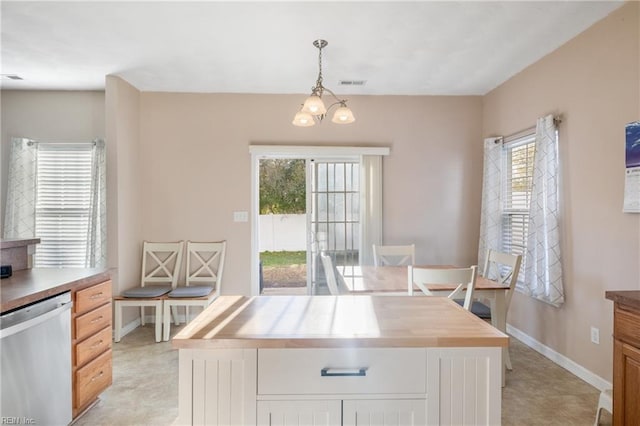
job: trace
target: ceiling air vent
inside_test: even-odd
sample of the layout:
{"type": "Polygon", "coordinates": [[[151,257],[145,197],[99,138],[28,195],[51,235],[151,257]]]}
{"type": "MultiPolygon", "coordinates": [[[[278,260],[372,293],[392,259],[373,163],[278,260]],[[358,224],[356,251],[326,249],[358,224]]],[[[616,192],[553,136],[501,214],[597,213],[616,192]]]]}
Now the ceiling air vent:
{"type": "Polygon", "coordinates": [[[364,86],[366,82],[366,80],[340,80],[339,83],[339,85],[344,86],[364,86]]]}
{"type": "Polygon", "coordinates": [[[23,78],[17,75],[13,74],[0,74],[1,79],[8,80],[23,80],[23,78]]]}

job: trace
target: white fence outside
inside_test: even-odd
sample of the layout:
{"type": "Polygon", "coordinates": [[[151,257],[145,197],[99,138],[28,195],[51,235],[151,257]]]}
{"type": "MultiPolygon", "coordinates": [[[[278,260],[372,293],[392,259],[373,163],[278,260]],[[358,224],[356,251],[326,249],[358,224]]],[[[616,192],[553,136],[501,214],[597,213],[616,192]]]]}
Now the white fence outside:
{"type": "Polygon", "coordinates": [[[306,214],[283,215],[271,214],[269,215],[259,215],[259,248],[260,252],[267,251],[306,251],[306,214]]]}

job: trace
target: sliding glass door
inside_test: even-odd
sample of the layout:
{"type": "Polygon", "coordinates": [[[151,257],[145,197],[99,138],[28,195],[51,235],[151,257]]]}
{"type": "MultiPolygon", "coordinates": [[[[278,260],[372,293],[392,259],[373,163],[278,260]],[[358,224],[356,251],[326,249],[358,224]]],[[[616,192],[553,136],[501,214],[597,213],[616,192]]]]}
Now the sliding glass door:
{"type": "MultiPolygon", "coordinates": [[[[354,267],[372,262],[372,244],[380,244],[382,232],[382,157],[389,154],[389,149],[381,147],[277,146],[253,145],[249,148],[252,156],[251,266],[251,291],[253,295],[264,294],[301,294],[300,290],[263,292],[263,267],[267,264],[261,261],[261,234],[274,228],[266,229],[261,216],[260,177],[261,170],[260,165],[263,160],[303,160],[305,164],[305,210],[304,214],[306,240],[303,244],[306,249],[306,287],[304,293],[311,295],[328,293],[319,256],[322,250],[330,256],[339,272],[345,277],[354,276],[354,267]]],[[[298,235],[293,226],[286,225],[271,233],[281,241],[283,236],[294,233],[298,235]]]]}

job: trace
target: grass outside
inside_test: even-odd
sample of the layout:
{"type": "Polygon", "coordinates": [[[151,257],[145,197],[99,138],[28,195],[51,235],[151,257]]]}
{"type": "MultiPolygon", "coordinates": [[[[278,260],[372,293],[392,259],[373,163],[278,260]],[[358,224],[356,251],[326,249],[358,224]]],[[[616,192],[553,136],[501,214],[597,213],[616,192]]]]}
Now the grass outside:
{"type": "Polygon", "coordinates": [[[306,251],[278,251],[276,252],[266,251],[260,253],[260,257],[263,267],[297,265],[306,265],[306,251]]]}
{"type": "Polygon", "coordinates": [[[267,251],[260,253],[260,258],[262,262],[263,276],[263,288],[306,287],[306,251],[281,251],[273,252],[267,251]]]}

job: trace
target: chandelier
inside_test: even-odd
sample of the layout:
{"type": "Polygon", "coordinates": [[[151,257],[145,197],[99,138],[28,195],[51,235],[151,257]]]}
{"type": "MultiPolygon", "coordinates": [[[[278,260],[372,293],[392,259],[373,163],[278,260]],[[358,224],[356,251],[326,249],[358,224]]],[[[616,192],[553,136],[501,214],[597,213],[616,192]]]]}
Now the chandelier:
{"type": "Polygon", "coordinates": [[[311,95],[306,99],[299,112],[297,112],[293,120],[292,124],[300,127],[307,127],[315,125],[316,121],[321,122],[327,114],[329,110],[335,106],[338,106],[331,121],[338,124],[346,124],[353,123],[355,119],[352,112],[347,106],[347,100],[338,98],[331,90],[323,86],[322,65],[322,50],[329,43],[325,40],[314,40],[313,44],[319,51],[318,59],[319,71],[316,83],[312,90],[311,95]],[[322,97],[325,91],[329,93],[336,100],[327,109],[325,106],[322,97]]]}

